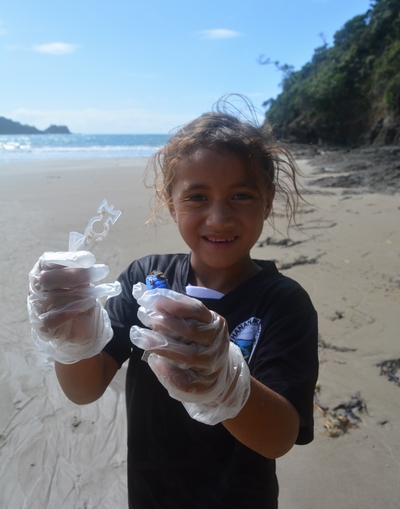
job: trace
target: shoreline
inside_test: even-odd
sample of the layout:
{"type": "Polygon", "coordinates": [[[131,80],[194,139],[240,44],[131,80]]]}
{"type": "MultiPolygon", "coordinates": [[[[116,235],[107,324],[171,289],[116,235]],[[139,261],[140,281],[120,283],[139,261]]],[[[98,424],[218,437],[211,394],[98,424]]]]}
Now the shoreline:
{"type": "Polygon", "coordinates": [[[79,171],[79,169],[107,170],[111,168],[130,168],[132,167],[138,171],[142,172],[148,161],[149,157],[134,157],[130,158],[118,157],[103,157],[101,158],[89,157],[87,158],[71,158],[63,159],[59,158],[49,159],[5,160],[0,160],[0,177],[5,176],[19,174],[47,173],[48,172],[79,171]]]}
{"type": "MultiPolygon", "coordinates": [[[[4,239],[1,261],[1,294],[2,308],[0,374],[2,393],[0,419],[1,448],[0,485],[0,505],[12,509],[61,509],[126,507],[126,427],[123,366],[101,400],[81,408],[69,402],[58,387],[51,362],[36,347],[30,337],[25,300],[28,273],[43,251],[67,249],[69,231],[82,232],[104,198],[124,213],[95,251],[98,262],[109,264],[111,272],[106,281],[113,281],[132,260],[150,253],[188,252],[172,221],[157,226],[145,225],[151,214],[150,205],[151,191],[142,187],[142,174],[147,158],[117,159],[109,160],[23,161],[8,163],[1,171],[1,232],[4,239]]],[[[335,439],[326,435],[328,414],[315,410],[315,441],[308,446],[295,448],[277,462],[281,509],[305,509],[322,506],[326,509],[369,507],[391,507],[397,504],[397,486],[400,473],[400,408],[394,402],[398,401],[400,388],[381,374],[377,363],[398,357],[398,304],[400,299],[399,232],[398,228],[399,194],[370,193],[358,188],[355,195],[342,188],[320,188],[307,183],[314,175],[316,159],[310,160],[302,156],[297,162],[305,174],[308,204],[303,204],[299,218],[301,232],[292,231],[290,244],[266,224],[259,243],[252,250],[252,258],[273,259],[284,274],[298,281],[308,292],[319,314],[320,330],[320,403],[332,412],[358,392],[366,405],[366,410],[355,408],[354,413],[360,420],[335,439]]],[[[277,227],[285,232],[278,204],[275,211],[277,227]]]]}

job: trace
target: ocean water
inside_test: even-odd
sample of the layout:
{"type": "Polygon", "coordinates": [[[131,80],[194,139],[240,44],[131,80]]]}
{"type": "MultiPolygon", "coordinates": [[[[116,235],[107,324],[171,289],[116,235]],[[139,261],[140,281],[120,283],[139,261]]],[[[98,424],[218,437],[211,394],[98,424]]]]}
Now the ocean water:
{"type": "Polygon", "coordinates": [[[169,134],[107,135],[60,134],[58,135],[0,135],[0,160],[6,161],[19,160],[84,159],[149,157],[167,142],[169,134]]]}

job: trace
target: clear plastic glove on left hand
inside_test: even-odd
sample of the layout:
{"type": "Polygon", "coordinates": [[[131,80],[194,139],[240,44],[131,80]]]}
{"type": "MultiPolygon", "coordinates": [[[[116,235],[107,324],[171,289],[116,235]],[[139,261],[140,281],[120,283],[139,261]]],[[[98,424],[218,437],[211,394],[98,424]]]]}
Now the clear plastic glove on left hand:
{"type": "Polygon", "coordinates": [[[149,365],[168,392],[170,396],[182,402],[191,417],[203,423],[213,425],[237,415],[246,402],[250,391],[250,374],[246,363],[239,348],[230,341],[225,319],[207,308],[199,301],[168,289],[147,290],[145,285],[139,283],[133,287],[133,294],[140,305],[138,316],[144,325],[153,330],[133,326],[130,333],[131,341],[137,346],[152,353],[148,358],[149,365]]]}
{"type": "Polygon", "coordinates": [[[108,275],[109,269],[106,265],[96,264],[94,255],[87,251],[69,252],[47,252],[42,255],[29,274],[29,294],[27,299],[29,318],[35,343],[56,360],[64,364],[71,364],[98,354],[113,336],[110,320],[100,301],[101,297],[118,295],[121,290],[120,283],[94,285],[94,283],[102,279],[108,275]]]}

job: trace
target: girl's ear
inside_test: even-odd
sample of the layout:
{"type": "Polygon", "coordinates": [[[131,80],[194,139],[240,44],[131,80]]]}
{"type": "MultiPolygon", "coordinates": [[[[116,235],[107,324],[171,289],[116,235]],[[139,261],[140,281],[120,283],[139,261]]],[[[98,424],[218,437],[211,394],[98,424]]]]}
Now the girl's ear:
{"type": "Polygon", "coordinates": [[[270,189],[267,194],[265,203],[264,216],[264,220],[266,220],[269,216],[272,209],[273,202],[275,194],[275,184],[272,184],[270,189]]]}
{"type": "Polygon", "coordinates": [[[176,214],[174,206],[172,200],[167,194],[168,193],[164,193],[164,198],[168,208],[170,214],[175,223],[176,222],[177,222],[176,218],[176,214]]]}

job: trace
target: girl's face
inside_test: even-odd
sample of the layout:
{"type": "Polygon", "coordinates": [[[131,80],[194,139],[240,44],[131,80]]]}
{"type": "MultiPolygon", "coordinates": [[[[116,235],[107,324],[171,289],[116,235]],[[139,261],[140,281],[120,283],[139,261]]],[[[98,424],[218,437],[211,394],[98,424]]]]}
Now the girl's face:
{"type": "Polygon", "coordinates": [[[257,241],[262,231],[264,222],[271,210],[274,191],[265,196],[265,191],[259,189],[249,175],[241,158],[230,151],[217,151],[205,148],[200,148],[182,160],[178,165],[173,183],[169,209],[172,217],[177,224],[182,237],[192,251],[191,262],[197,284],[212,287],[210,281],[227,281],[234,277],[236,285],[240,283],[239,279],[245,280],[260,269],[250,258],[250,251],[257,241]]]}

